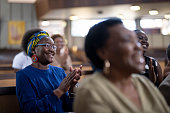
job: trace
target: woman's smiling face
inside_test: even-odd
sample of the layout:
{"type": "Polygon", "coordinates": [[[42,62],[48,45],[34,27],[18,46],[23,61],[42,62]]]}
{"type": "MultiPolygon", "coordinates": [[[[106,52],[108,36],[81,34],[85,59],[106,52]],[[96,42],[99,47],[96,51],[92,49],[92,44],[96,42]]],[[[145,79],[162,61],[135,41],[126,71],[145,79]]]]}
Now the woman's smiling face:
{"type": "Polygon", "coordinates": [[[115,26],[109,28],[109,35],[110,33],[108,40],[106,41],[104,49],[105,53],[105,58],[109,60],[113,68],[117,69],[130,73],[136,73],[140,72],[144,69],[144,65],[143,50],[140,43],[138,41],[135,33],[127,29],[122,25],[124,24],[119,24],[115,26]]]}
{"type": "Polygon", "coordinates": [[[53,46],[54,46],[54,42],[51,38],[47,37],[45,37],[41,39],[38,44],[48,44],[51,46],[49,47],[44,46],[46,45],[38,45],[37,48],[36,46],[34,51],[35,53],[33,54],[37,55],[38,59],[39,62],[43,65],[47,65],[53,62],[53,58],[55,54],[55,50],[51,47],[53,46]]]}
{"type": "Polygon", "coordinates": [[[64,42],[63,38],[59,37],[58,37],[54,39],[54,42],[57,47],[57,50],[61,50],[64,46],[64,42]]]}
{"type": "Polygon", "coordinates": [[[148,39],[148,38],[145,33],[141,31],[141,32],[136,33],[137,35],[138,40],[141,44],[143,48],[144,52],[146,52],[149,46],[148,39]]]}

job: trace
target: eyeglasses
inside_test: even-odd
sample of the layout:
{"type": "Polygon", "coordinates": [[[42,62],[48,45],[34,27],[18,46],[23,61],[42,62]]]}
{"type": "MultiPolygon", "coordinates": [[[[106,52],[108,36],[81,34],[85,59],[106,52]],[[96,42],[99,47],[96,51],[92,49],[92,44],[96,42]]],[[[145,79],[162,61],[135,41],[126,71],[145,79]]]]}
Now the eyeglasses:
{"type": "Polygon", "coordinates": [[[52,48],[54,50],[58,49],[57,48],[55,45],[51,45],[47,43],[45,44],[38,44],[35,46],[40,46],[38,45],[43,46],[44,46],[49,49],[52,48]]]}

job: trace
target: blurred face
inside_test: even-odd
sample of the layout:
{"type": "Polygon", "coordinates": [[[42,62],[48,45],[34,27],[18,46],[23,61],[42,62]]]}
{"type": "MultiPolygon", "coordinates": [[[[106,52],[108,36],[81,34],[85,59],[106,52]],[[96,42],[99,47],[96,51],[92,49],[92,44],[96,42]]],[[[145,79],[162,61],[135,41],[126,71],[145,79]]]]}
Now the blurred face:
{"type": "Polygon", "coordinates": [[[52,39],[50,38],[45,37],[41,39],[38,44],[46,44],[49,46],[43,45],[37,45],[39,46],[35,47],[35,51],[34,49],[36,56],[37,54],[38,60],[39,62],[44,65],[47,65],[53,62],[53,58],[55,54],[55,49],[51,47],[54,46],[54,43],[52,39]]]}
{"type": "Polygon", "coordinates": [[[54,39],[54,42],[57,47],[57,50],[61,50],[64,46],[64,42],[63,38],[58,37],[54,39]]]}
{"type": "Polygon", "coordinates": [[[142,71],[144,68],[144,62],[143,53],[141,45],[138,41],[136,36],[135,33],[125,28],[122,24],[119,24],[114,26],[110,28],[109,29],[110,36],[109,38],[106,42],[104,49],[105,53],[105,58],[109,60],[112,67],[119,70],[126,72],[130,73],[129,74],[133,73],[137,73],[142,71]]]}
{"type": "Polygon", "coordinates": [[[144,50],[144,52],[146,52],[149,46],[148,39],[148,38],[145,33],[141,32],[140,32],[136,34],[138,35],[137,36],[138,40],[141,44],[144,50]]]}

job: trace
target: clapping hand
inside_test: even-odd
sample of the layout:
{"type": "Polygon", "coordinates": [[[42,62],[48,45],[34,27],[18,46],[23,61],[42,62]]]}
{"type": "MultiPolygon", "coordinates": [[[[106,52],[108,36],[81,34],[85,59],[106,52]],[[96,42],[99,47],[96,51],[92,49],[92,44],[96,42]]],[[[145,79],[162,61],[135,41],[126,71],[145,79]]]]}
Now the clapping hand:
{"type": "Polygon", "coordinates": [[[63,80],[57,89],[53,91],[55,95],[59,97],[59,98],[65,93],[69,90],[67,89],[70,89],[70,93],[71,91],[72,93],[75,86],[78,82],[78,80],[79,80],[81,75],[82,65],[80,65],[79,69],[75,68],[77,69],[72,69],[74,68],[70,67],[70,72],[63,80]]]}
{"type": "Polygon", "coordinates": [[[67,75],[63,80],[58,88],[59,89],[64,93],[66,93],[71,85],[71,84],[74,79],[77,72],[77,70],[75,69],[67,75]]]}
{"type": "MultiPolygon", "coordinates": [[[[71,84],[71,86],[75,86],[78,82],[82,73],[81,71],[82,69],[82,65],[79,65],[81,66],[77,69],[76,67],[76,73],[74,78],[71,84]]],[[[71,66],[70,68],[70,72],[72,72],[73,68],[71,66]]]]}
{"type": "Polygon", "coordinates": [[[150,80],[154,83],[156,82],[156,74],[154,70],[154,66],[152,64],[152,59],[150,59],[149,68],[149,76],[150,80]]]}
{"type": "MultiPolygon", "coordinates": [[[[77,71],[75,77],[72,82],[70,87],[69,92],[73,93],[75,91],[73,91],[75,86],[78,82],[82,73],[81,70],[82,72],[82,65],[80,65],[80,66],[77,70],[76,68],[77,71]]],[[[70,67],[70,71],[71,73],[73,69],[71,68],[73,67],[70,67]]]]}

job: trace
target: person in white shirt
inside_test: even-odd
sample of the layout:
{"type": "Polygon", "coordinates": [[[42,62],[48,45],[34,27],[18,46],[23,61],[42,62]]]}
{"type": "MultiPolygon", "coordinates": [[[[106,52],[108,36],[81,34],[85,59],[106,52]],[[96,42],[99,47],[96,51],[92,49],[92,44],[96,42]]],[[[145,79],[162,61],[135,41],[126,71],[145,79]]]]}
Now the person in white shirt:
{"type": "Polygon", "coordinates": [[[13,60],[12,68],[14,68],[15,72],[19,71],[19,70],[23,69],[29,65],[32,64],[32,59],[27,55],[26,54],[24,51],[22,51],[16,55],[13,60]]]}

